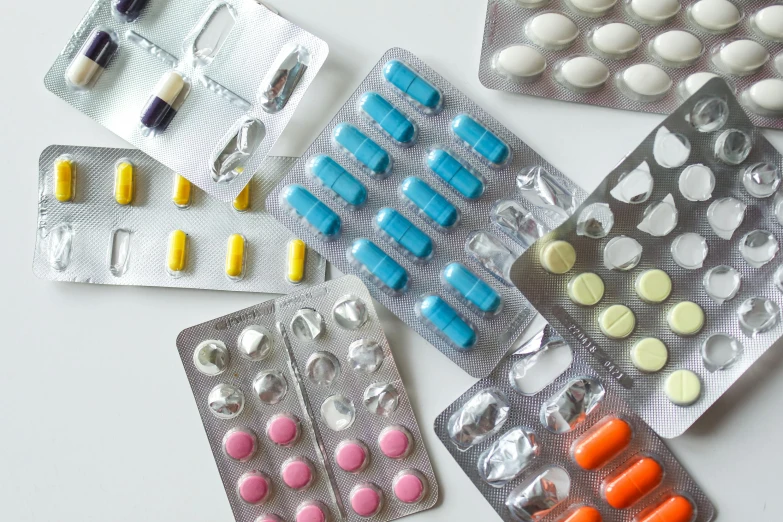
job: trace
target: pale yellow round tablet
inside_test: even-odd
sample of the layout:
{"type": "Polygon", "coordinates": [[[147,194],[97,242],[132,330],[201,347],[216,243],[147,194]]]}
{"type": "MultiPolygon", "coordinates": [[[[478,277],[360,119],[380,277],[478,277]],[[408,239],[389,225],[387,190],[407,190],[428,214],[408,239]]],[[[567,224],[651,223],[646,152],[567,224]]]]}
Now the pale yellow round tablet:
{"type": "Polygon", "coordinates": [[[660,371],[666,365],[668,358],[668,351],[664,343],[657,338],[649,337],[640,340],[633,346],[630,353],[631,361],[636,368],[643,372],[652,373],[660,371]]]}
{"type": "Polygon", "coordinates": [[[635,317],[632,311],[627,307],[623,305],[612,305],[601,312],[598,319],[599,327],[603,334],[612,339],[623,339],[629,336],[632,332],[635,326],[635,317]]]}
{"type": "Polygon", "coordinates": [[[596,273],[586,272],[573,277],[569,282],[568,287],[568,295],[572,302],[579,305],[586,306],[591,306],[597,304],[603,297],[605,289],[603,280],[596,273]]]}
{"type": "Polygon", "coordinates": [[[575,250],[571,244],[565,241],[558,240],[547,244],[543,247],[540,253],[540,262],[543,268],[548,271],[555,274],[562,274],[571,270],[575,263],[576,259],[576,254],[575,250]]]}
{"type": "Polygon", "coordinates": [[[699,398],[701,391],[701,383],[699,377],[694,373],[688,370],[681,369],[672,373],[666,380],[664,386],[664,392],[671,402],[677,405],[686,406],[693,404],[699,398]]]}
{"type": "Polygon", "coordinates": [[[659,269],[649,269],[642,272],[636,279],[634,287],[637,294],[643,301],[654,304],[660,303],[666,300],[670,295],[672,288],[672,283],[670,278],[667,273],[659,269]]]}
{"type": "Polygon", "coordinates": [[[688,301],[684,301],[677,304],[668,311],[667,318],[668,324],[673,332],[679,335],[688,336],[694,335],[702,329],[705,319],[705,315],[700,306],[695,303],[688,301]]]}

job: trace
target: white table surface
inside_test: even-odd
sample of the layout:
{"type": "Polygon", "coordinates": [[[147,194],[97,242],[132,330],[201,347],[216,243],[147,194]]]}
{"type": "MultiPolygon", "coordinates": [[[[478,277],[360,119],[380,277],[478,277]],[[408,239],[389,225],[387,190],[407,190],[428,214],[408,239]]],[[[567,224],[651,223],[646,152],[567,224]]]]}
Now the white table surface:
{"type": "MultiPolygon", "coordinates": [[[[42,79],[92,0],[1,1],[0,32],[3,38],[0,115],[2,246],[0,250],[0,324],[3,334],[0,376],[0,520],[12,522],[172,521],[229,522],[233,519],[175,347],[176,334],[185,327],[263,301],[270,296],[223,292],[55,283],[39,280],[31,272],[36,223],[38,153],[50,143],[126,147],[123,141],[45,90],[42,79]]],[[[283,155],[301,155],[387,48],[398,46],[410,49],[588,191],[663,118],[489,91],[476,78],[486,1],[406,0],[387,2],[369,0],[271,0],[282,14],[328,41],[331,54],[273,152],[283,155]]],[[[757,362],[688,432],[668,444],[715,503],[721,521],[783,521],[780,438],[783,434],[783,353],[778,345],[757,362]]],[[[441,500],[434,509],[408,518],[413,521],[500,520],[436,438],[431,426],[435,416],[475,381],[388,312],[381,309],[382,320],[420,424],[441,486],[441,500]]],[[[768,132],[769,139],[783,149],[783,132],[768,132]]]]}

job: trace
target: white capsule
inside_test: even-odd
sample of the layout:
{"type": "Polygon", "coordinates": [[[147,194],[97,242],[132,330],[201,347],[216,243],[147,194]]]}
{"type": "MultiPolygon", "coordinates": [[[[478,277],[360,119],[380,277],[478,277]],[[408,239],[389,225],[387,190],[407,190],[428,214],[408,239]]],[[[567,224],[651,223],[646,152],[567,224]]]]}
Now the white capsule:
{"type": "Polygon", "coordinates": [[[774,40],[783,40],[783,5],[771,5],[755,13],[752,20],[752,24],[758,33],[763,37],[774,40]]]}
{"type": "Polygon", "coordinates": [[[588,15],[592,15],[593,16],[602,14],[611,9],[617,2],[617,0],[570,0],[570,3],[578,10],[588,15]]]}
{"type": "Polygon", "coordinates": [[[563,49],[571,45],[577,37],[579,33],[579,29],[574,22],[563,14],[550,12],[541,14],[535,17],[528,22],[526,29],[528,36],[536,43],[544,47],[551,49],[563,49]]]}
{"type": "Polygon", "coordinates": [[[700,57],[703,51],[703,46],[700,40],[695,36],[688,32],[680,30],[672,30],[663,33],[654,38],[651,44],[651,50],[653,55],[666,65],[678,67],[690,65],[700,57]]]}
{"type": "Polygon", "coordinates": [[[494,68],[497,73],[513,81],[529,81],[538,77],[546,68],[546,61],[539,51],[531,47],[523,45],[514,45],[504,49],[497,54],[493,63],[494,68]]]}
{"type": "Polygon", "coordinates": [[[709,31],[716,32],[724,32],[732,29],[738,25],[742,17],[741,13],[737,7],[731,2],[727,0],[700,0],[690,7],[689,14],[694,23],[709,31]]]}
{"type": "Polygon", "coordinates": [[[631,0],[630,5],[631,13],[643,21],[650,24],[660,24],[675,16],[680,11],[681,7],[679,0],[631,0]]]}
{"type": "Polygon", "coordinates": [[[754,83],[747,91],[746,96],[752,105],[764,112],[776,114],[783,114],[783,80],[776,78],[769,78],[754,83]]]}
{"type": "Polygon", "coordinates": [[[558,73],[558,79],[565,85],[578,92],[588,92],[598,89],[603,86],[609,77],[609,70],[606,65],[594,58],[589,56],[578,56],[569,59],[560,66],[558,73]]]}
{"type": "Polygon", "coordinates": [[[594,49],[601,54],[611,58],[617,59],[626,57],[635,51],[640,45],[642,41],[640,33],[633,27],[625,23],[613,22],[597,28],[591,35],[591,43],[594,49]]]}
{"type": "Polygon", "coordinates": [[[708,81],[714,78],[720,77],[716,74],[708,72],[698,72],[690,75],[681,83],[683,97],[689,97],[704,86],[708,81]]]}
{"type": "Polygon", "coordinates": [[[713,59],[716,65],[727,73],[738,75],[747,75],[755,72],[766,64],[770,57],[768,51],[760,44],[752,40],[743,39],[731,42],[722,46],[713,59]]]}
{"type": "Polygon", "coordinates": [[[666,72],[654,65],[650,64],[636,64],[624,70],[620,75],[621,82],[626,88],[625,94],[634,99],[641,101],[654,101],[662,98],[671,87],[672,83],[671,79],[666,72]]]}

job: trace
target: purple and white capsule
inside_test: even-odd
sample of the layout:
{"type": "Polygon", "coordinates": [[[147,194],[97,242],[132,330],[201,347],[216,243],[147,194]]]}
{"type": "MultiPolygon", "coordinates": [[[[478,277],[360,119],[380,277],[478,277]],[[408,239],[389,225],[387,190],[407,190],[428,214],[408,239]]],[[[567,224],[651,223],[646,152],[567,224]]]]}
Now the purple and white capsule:
{"type": "Polygon", "coordinates": [[[179,108],[180,99],[178,104],[178,99],[183,91],[186,87],[186,83],[182,75],[176,71],[168,71],[161,79],[156,86],[151,96],[142,111],[140,121],[143,126],[152,129],[160,128],[164,123],[168,124],[174,116],[179,108]]]}
{"type": "Polygon", "coordinates": [[[81,48],[78,54],[72,61],[66,71],[66,80],[73,87],[79,89],[86,89],[92,87],[106,67],[118,48],[116,36],[112,32],[107,30],[95,29],[81,48]]]}
{"type": "Polygon", "coordinates": [[[136,20],[141,14],[143,10],[147,5],[149,0],[114,0],[113,5],[113,10],[116,17],[126,22],[130,22],[136,20]]]}

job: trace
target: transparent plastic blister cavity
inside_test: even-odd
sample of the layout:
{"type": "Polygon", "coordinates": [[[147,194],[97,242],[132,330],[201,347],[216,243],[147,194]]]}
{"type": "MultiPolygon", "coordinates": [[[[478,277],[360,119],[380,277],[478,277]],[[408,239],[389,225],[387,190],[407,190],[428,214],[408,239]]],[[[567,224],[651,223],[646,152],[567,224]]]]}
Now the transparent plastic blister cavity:
{"type": "Polygon", "coordinates": [[[286,226],[295,231],[342,272],[361,275],[374,297],[471,375],[487,375],[535,314],[508,280],[508,271],[515,258],[540,236],[564,220],[585,197],[583,191],[412,54],[397,48],[388,50],[344,106],[267,199],[267,209],[286,226]]]}
{"type": "Polygon", "coordinates": [[[263,209],[263,197],[297,158],[269,157],[261,173],[251,179],[239,201],[225,203],[209,196],[193,186],[185,179],[139,150],[53,145],[42,151],[39,161],[38,215],[33,270],[39,278],[57,281],[103,284],[194,288],[254,292],[287,293],[294,291],[297,283],[307,287],[323,283],[325,276],[325,260],[314,251],[281,247],[297,240],[263,209]]]}
{"type": "Polygon", "coordinates": [[[567,101],[635,111],[669,114],[712,77],[723,77],[731,84],[755,126],[783,129],[783,5],[765,0],[488,0],[478,78],[488,88],[567,101]]]}
{"type": "Polygon", "coordinates": [[[183,330],[176,342],[230,505],[238,522],[258,522],[264,514],[292,522],[327,521],[392,520],[433,507],[438,497],[438,486],[419,428],[369,293],[358,277],[346,276],[294,294],[254,306],[183,330]]]}
{"type": "Polygon", "coordinates": [[[706,522],[712,521],[716,513],[711,502],[657,435],[617,394],[604,388],[603,381],[585,361],[572,356],[572,349],[549,325],[502,360],[492,373],[472,386],[435,419],[434,426],[437,436],[473,483],[503,520],[517,522],[545,521],[550,522],[655,522],[659,521],[706,522]]]}
{"type": "Polygon", "coordinates": [[[264,161],[329,53],[325,42],[252,0],[212,0],[149,2],[138,0],[95,0],[45,77],[46,88],[138,148],[179,173],[212,196],[227,202],[233,200],[256,172],[263,172],[264,161]]]}
{"type": "Polygon", "coordinates": [[[775,211],[783,157],[750,121],[728,85],[721,79],[712,79],[672,114],[614,169],[570,219],[536,243],[511,267],[511,279],[538,311],[576,347],[576,357],[586,359],[606,381],[609,389],[622,397],[659,435],[669,438],[685,432],[783,333],[780,314],[783,295],[776,285],[780,256],[781,224],[775,211]],[[606,204],[614,217],[611,232],[603,238],[581,235],[577,216],[596,204],[606,204]],[[660,165],[655,156],[656,142],[673,132],[690,144],[689,159],[678,168],[660,165]],[[645,192],[645,198],[618,199],[615,194],[631,172],[650,172],[643,187],[629,193],[645,192]],[[554,271],[541,266],[550,251],[563,252],[569,249],[575,254],[554,271]],[[574,297],[569,281],[590,276],[578,290],[577,298],[592,297],[587,306],[574,297]],[[738,140],[721,140],[730,131],[738,140]]]}

